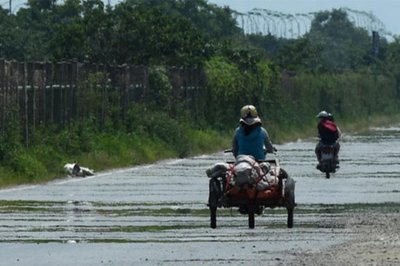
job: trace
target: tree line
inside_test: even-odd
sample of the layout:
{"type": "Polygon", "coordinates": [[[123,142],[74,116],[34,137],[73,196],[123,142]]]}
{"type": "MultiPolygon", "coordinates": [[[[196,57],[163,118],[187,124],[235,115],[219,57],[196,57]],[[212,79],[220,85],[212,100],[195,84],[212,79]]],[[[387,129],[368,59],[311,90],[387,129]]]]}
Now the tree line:
{"type": "MultiPolygon", "coordinates": [[[[24,143],[17,111],[5,114],[10,118],[0,137],[0,168],[27,173],[29,169],[54,169],[61,158],[78,156],[91,152],[104,141],[90,142],[95,134],[110,134],[108,141],[115,141],[115,135],[151,136],[172,149],[179,147],[178,156],[185,156],[191,153],[194,130],[212,129],[221,132],[229,132],[237,125],[240,106],[250,103],[256,105],[274,140],[280,140],[314,126],[316,113],[323,109],[334,113],[337,119],[350,121],[376,115],[392,115],[399,111],[400,101],[400,39],[372,38],[372,33],[357,27],[350,21],[345,10],[337,9],[322,11],[316,14],[307,33],[295,39],[287,39],[271,35],[247,34],[240,28],[231,9],[210,4],[205,0],[125,0],[113,6],[104,5],[101,0],[40,0],[28,0],[27,5],[13,14],[0,7],[0,57],[8,61],[29,62],[40,61],[55,64],[62,61],[71,61],[102,66],[78,86],[92,101],[87,100],[84,109],[90,115],[61,125],[36,125],[37,136],[31,136],[31,144],[42,147],[42,154],[38,154],[39,148],[27,156],[20,144],[24,143]],[[109,74],[106,66],[125,66],[145,66],[149,70],[148,85],[153,88],[150,102],[120,105],[125,98],[114,93],[108,94],[107,113],[99,112],[99,105],[104,104],[99,96],[109,84],[105,83],[109,74]],[[190,96],[196,111],[195,115],[191,112],[186,98],[179,99],[172,92],[173,85],[168,70],[173,66],[184,69],[198,70],[204,80],[200,102],[195,94],[190,96]],[[54,163],[50,164],[38,158],[52,158],[54,163]],[[21,155],[26,165],[21,167],[21,155]]],[[[104,152],[113,155],[116,151],[107,145],[104,152]]]]}

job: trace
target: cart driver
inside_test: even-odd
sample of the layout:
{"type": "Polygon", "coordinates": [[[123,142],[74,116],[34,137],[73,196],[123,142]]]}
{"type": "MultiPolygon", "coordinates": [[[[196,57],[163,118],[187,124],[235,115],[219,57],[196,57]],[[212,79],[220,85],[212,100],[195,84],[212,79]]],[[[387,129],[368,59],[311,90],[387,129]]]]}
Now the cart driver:
{"type": "Polygon", "coordinates": [[[271,142],[267,131],[262,125],[261,119],[259,118],[257,110],[253,105],[246,105],[241,108],[240,115],[239,126],[236,128],[232,142],[233,154],[235,158],[239,155],[250,155],[254,157],[257,161],[265,160],[266,152],[271,153],[276,151],[271,142]]]}

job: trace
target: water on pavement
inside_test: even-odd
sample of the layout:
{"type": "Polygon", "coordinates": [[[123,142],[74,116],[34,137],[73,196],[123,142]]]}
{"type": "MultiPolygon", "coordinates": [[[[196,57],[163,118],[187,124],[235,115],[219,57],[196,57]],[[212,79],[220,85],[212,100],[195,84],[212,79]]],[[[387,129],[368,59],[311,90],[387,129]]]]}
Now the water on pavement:
{"type": "Polygon", "coordinates": [[[208,180],[204,171],[213,164],[231,158],[222,152],[185,159],[163,161],[155,164],[99,173],[92,177],[84,178],[65,178],[41,185],[18,187],[0,190],[0,265],[185,265],[189,264],[214,265],[261,265],[272,265],[280,263],[298,251],[321,249],[351,238],[351,232],[346,231],[343,210],[367,204],[396,204],[400,202],[400,151],[400,127],[376,128],[366,134],[344,135],[341,144],[339,171],[328,179],[315,168],[316,162],[314,151],[316,139],[298,141],[277,146],[278,150],[277,157],[285,169],[296,181],[296,203],[294,228],[286,229],[286,211],[281,208],[266,211],[262,216],[256,216],[256,229],[247,228],[247,217],[241,215],[234,209],[218,209],[218,229],[209,229],[209,212],[206,205],[208,196],[208,180]]]}

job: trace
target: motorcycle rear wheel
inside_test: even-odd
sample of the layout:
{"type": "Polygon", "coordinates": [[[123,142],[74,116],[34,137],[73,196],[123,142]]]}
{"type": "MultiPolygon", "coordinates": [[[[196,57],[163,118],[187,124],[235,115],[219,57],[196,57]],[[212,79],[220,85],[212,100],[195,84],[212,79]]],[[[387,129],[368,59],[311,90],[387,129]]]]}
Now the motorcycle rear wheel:
{"type": "Polygon", "coordinates": [[[330,177],[330,172],[328,171],[324,173],[326,174],[325,175],[328,180],[330,177]]]}

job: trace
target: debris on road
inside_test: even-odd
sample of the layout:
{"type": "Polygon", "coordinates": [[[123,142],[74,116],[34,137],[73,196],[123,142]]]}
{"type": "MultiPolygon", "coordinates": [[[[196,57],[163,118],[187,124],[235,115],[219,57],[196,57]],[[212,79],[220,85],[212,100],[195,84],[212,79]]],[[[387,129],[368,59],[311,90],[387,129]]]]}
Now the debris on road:
{"type": "Polygon", "coordinates": [[[64,170],[70,175],[74,177],[80,177],[93,176],[94,174],[94,170],[86,167],[82,167],[80,166],[76,163],[68,163],[64,165],[64,170]]]}

